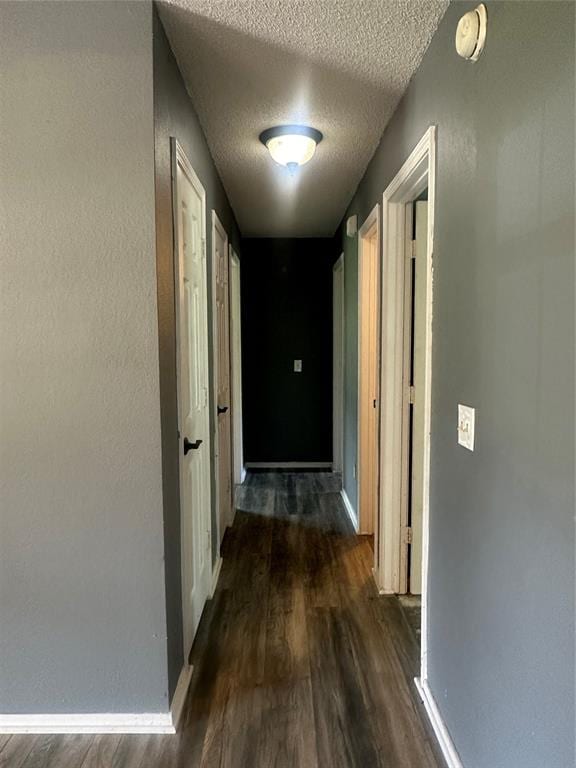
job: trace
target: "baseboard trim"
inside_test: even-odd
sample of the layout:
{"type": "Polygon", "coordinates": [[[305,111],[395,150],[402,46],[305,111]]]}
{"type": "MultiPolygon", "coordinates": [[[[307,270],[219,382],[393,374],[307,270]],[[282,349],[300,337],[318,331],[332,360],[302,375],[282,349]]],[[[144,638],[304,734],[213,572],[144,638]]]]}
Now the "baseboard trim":
{"type": "Polygon", "coordinates": [[[427,681],[419,678],[415,678],[415,683],[427,713],[429,719],[447,764],[448,768],[464,768],[446,726],[443,720],[427,681]]]}
{"type": "Polygon", "coordinates": [[[171,717],[173,728],[173,734],[177,731],[183,710],[191,680],[193,671],[193,665],[186,664],[181,671],[177,685],[171,704],[171,717]]]}
{"type": "Polygon", "coordinates": [[[298,461],[290,461],[286,462],[246,462],[245,467],[248,469],[326,469],[331,469],[332,463],[330,462],[320,462],[298,461]]]}
{"type": "Polygon", "coordinates": [[[351,521],[355,531],[358,533],[358,518],[355,510],[345,490],[341,488],[340,494],[347,512],[351,521]]]}
{"type": "Polygon", "coordinates": [[[181,671],[169,712],[161,713],[105,713],[59,714],[0,714],[0,734],[175,734],[177,730],[184,707],[193,672],[192,665],[186,665],[181,671]]]}
{"type": "Polygon", "coordinates": [[[217,561],[213,568],[212,581],[211,593],[210,597],[213,598],[216,590],[221,570],[222,566],[223,560],[221,556],[219,556],[217,561]]]}
{"type": "Polygon", "coordinates": [[[111,713],[81,714],[42,714],[0,715],[0,733],[7,734],[174,734],[176,731],[170,711],[165,713],[111,713]]]}

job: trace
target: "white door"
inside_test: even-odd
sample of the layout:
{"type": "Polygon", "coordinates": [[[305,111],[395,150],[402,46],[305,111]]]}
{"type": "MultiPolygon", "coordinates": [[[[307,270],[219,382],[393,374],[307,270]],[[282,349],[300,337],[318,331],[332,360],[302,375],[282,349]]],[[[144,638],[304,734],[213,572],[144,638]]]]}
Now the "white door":
{"type": "Polygon", "coordinates": [[[420,594],[422,587],[422,533],[424,493],[424,456],[425,412],[424,403],[425,393],[427,278],[427,249],[428,203],[424,201],[419,201],[414,204],[415,224],[415,242],[413,304],[413,345],[412,382],[413,388],[412,425],[412,457],[410,526],[412,530],[410,553],[409,579],[411,594],[420,594]]]}
{"type": "Polygon", "coordinates": [[[176,166],[174,199],[176,205],[175,226],[176,242],[178,379],[181,531],[181,539],[184,653],[187,660],[210,588],[211,580],[210,477],[210,440],[208,394],[209,382],[207,288],[205,245],[205,198],[204,191],[178,144],[173,142],[176,166]]]}
{"type": "Polygon", "coordinates": [[[343,377],[344,369],[344,255],[342,254],[334,266],[333,271],[333,462],[332,467],[333,471],[341,473],[343,469],[343,441],[344,381],[343,377]]]}
{"type": "Polygon", "coordinates": [[[241,296],[240,273],[240,261],[234,250],[230,248],[229,274],[230,278],[230,317],[231,339],[230,348],[231,354],[232,400],[233,476],[234,484],[242,484],[244,477],[242,419],[242,375],[241,352],[241,296]]]}
{"type": "Polygon", "coordinates": [[[213,210],[213,227],[212,232],[213,254],[215,313],[214,344],[216,392],[217,446],[216,452],[219,526],[219,538],[221,543],[227,526],[232,522],[232,482],[231,429],[230,354],[228,260],[228,237],[217,216],[213,210]]]}

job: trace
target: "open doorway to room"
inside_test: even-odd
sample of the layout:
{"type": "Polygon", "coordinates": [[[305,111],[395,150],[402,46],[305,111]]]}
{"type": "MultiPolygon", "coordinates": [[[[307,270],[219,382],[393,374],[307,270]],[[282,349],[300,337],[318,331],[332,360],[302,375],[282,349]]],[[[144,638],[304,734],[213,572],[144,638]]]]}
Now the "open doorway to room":
{"type": "Polygon", "coordinates": [[[358,401],[358,422],[359,426],[357,468],[358,488],[358,521],[359,533],[370,536],[373,545],[377,516],[379,480],[379,447],[378,443],[380,355],[380,216],[380,206],[376,204],[359,231],[358,280],[358,358],[359,362],[358,401]]]}
{"type": "Polygon", "coordinates": [[[425,703],[427,699],[427,593],[432,328],[432,271],[436,137],[435,128],[431,126],[383,194],[383,232],[382,363],[382,407],[380,427],[381,472],[379,561],[376,573],[381,592],[398,595],[408,623],[420,644],[420,676],[418,684],[425,703]]]}
{"type": "Polygon", "coordinates": [[[406,223],[410,235],[408,256],[405,262],[404,286],[405,290],[404,329],[403,448],[401,526],[399,588],[399,600],[405,617],[418,643],[421,635],[422,547],[422,535],[424,495],[423,477],[424,471],[424,414],[426,347],[426,287],[428,192],[427,187],[414,202],[406,204],[406,223]]]}

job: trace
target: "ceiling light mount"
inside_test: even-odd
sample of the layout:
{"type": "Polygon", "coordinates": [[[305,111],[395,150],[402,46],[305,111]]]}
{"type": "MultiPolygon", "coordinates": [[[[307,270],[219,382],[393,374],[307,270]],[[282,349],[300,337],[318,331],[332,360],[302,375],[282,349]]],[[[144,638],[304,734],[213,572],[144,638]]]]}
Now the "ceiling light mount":
{"type": "Polygon", "coordinates": [[[292,172],[300,166],[308,162],[314,155],[316,147],[323,137],[320,131],[311,127],[302,125],[281,125],[264,130],[259,137],[260,141],[266,146],[272,157],[278,164],[285,166],[292,172]]]}

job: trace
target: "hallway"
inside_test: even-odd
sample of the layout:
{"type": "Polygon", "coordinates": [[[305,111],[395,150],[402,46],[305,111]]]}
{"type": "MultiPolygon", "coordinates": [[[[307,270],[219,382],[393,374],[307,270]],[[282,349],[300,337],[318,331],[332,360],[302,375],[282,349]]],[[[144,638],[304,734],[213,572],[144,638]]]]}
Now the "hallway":
{"type": "Polygon", "coordinates": [[[263,473],[251,473],[238,492],[236,520],[225,541],[223,569],[215,598],[207,609],[193,653],[194,675],[186,724],[196,723],[191,739],[204,766],[343,766],[378,766],[415,768],[438,765],[410,693],[419,653],[407,632],[395,598],[378,598],[370,570],[374,558],[367,540],[355,537],[339,497],[340,477],[329,473],[263,473]]]}
{"type": "Polygon", "coordinates": [[[224,540],[222,573],[213,601],[208,601],[192,653],[194,672],[181,727],[177,736],[0,736],[0,766],[7,768],[81,768],[187,768],[220,766],[224,768],[437,768],[443,766],[414,695],[413,677],[417,674],[418,650],[394,597],[378,597],[370,570],[373,556],[367,539],[355,536],[339,496],[340,477],[330,473],[251,472],[238,492],[236,517],[224,540]]]}

